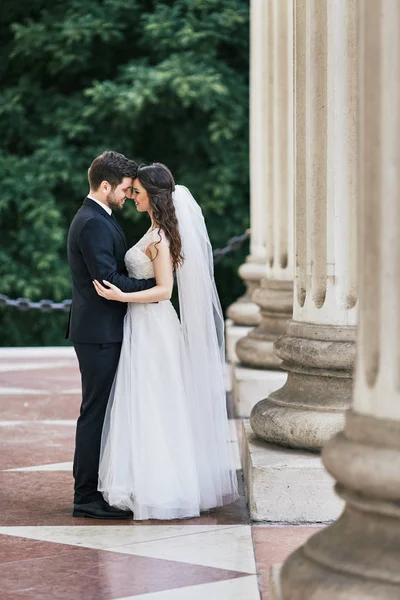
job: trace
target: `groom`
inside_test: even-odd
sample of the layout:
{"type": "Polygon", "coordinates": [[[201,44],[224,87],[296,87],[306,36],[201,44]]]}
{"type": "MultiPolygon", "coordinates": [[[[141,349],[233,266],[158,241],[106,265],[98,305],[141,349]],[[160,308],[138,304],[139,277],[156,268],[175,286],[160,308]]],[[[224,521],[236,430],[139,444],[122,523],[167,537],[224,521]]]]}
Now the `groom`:
{"type": "Polygon", "coordinates": [[[73,286],[72,303],[66,337],[73,342],[80,368],[82,384],[82,402],[76,430],[76,443],[73,470],[75,482],[73,516],[112,519],[128,518],[131,513],[109,506],[97,489],[101,436],[105,412],[120,354],[123,332],[123,322],[127,305],[119,302],[108,301],[97,294],[93,284],[94,279],[100,281],[107,280],[126,292],[140,291],[155,286],[155,280],[138,280],[127,276],[123,258],[128,248],[125,234],[112,213],[122,208],[136,176],[137,165],[118,152],[107,151],[97,157],[90,166],[88,173],[90,192],[77,212],[70,226],[68,238],[68,258],[73,286]]]}

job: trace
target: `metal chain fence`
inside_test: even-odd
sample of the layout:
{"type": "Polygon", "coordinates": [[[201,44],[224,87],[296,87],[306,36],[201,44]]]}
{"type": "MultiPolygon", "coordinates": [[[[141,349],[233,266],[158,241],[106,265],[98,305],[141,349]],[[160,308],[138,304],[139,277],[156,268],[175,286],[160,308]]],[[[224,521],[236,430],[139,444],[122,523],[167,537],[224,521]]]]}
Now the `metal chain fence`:
{"type": "MultiPolygon", "coordinates": [[[[68,312],[71,304],[71,299],[66,299],[60,302],[55,302],[51,300],[45,299],[37,301],[31,301],[25,298],[11,299],[8,296],[0,295],[0,308],[9,307],[14,307],[21,311],[24,311],[34,309],[44,312],[54,312],[59,311],[64,312],[68,312]]],[[[225,256],[238,250],[250,237],[250,230],[248,230],[241,235],[235,236],[229,240],[224,248],[214,250],[213,254],[214,260],[214,265],[218,264],[225,256]]]]}
{"type": "Polygon", "coordinates": [[[55,312],[57,311],[68,312],[71,304],[71,300],[67,299],[60,302],[55,302],[51,300],[44,299],[34,302],[25,298],[11,299],[4,295],[0,295],[0,308],[11,307],[17,308],[18,310],[23,311],[34,309],[44,312],[55,312]]]}
{"type": "Polygon", "coordinates": [[[248,230],[239,236],[235,236],[229,240],[224,248],[214,250],[213,255],[214,261],[214,265],[218,264],[225,256],[238,250],[250,237],[250,230],[248,230]]]}

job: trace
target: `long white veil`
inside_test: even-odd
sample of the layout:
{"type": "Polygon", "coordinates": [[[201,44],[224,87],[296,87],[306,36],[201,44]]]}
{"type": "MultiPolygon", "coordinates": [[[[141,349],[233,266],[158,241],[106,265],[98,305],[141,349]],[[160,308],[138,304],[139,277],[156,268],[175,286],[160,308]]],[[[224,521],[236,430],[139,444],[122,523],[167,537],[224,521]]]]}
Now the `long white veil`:
{"type": "Polygon", "coordinates": [[[200,484],[202,510],[234,501],[238,497],[237,480],[231,445],[226,406],[224,367],[224,319],[214,279],[214,273],[212,249],[201,209],[188,189],[177,184],[173,197],[182,243],[183,265],[176,270],[181,321],[187,355],[188,372],[186,377],[191,411],[193,417],[197,467],[200,484]]]}

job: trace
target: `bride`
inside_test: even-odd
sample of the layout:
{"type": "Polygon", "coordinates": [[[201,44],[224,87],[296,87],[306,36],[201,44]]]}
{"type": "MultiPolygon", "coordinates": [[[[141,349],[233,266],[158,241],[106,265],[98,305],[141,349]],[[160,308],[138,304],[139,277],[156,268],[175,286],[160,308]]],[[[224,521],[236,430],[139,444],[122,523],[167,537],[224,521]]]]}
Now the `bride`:
{"type": "Polygon", "coordinates": [[[214,281],[212,251],[201,209],[187,188],[174,183],[172,175],[166,166],[157,163],[139,167],[133,189],[133,196],[138,212],[149,212],[151,227],[138,243],[126,252],[125,261],[129,275],[136,278],[156,278],[156,287],[145,291],[126,293],[106,281],[94,283],[97,293],[105,299],[129,303],[125,319],[121,356],[109,400],[103,429],[99,470],[99,488],[109,505],[131,510],[135,519],[173,519],[199,516],[200,512],[235,501],[238,496],[236,473],[231,450],[225,399],[223,317],[214,281]],[[179,295],[180,321],[170,301],[175,270],[179,295]]]}

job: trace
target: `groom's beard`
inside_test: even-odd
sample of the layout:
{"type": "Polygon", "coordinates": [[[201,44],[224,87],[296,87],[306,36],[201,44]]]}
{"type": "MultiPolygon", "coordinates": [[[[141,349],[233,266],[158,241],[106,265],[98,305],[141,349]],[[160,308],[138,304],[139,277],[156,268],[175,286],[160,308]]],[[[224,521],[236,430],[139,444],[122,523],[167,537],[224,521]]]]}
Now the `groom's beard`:
{"type": "Polygon", "coordinates": [[[119,200],[116,199],[115,194],[114,192],[110,192],[107,196],[107,203],[109,207],[113,210],[120,210],[123,208],[125,200],[125,196],[123,199],[119,200]]]}

